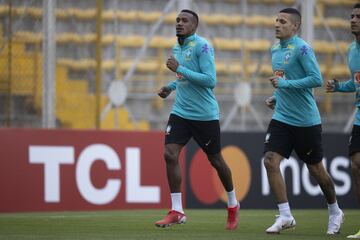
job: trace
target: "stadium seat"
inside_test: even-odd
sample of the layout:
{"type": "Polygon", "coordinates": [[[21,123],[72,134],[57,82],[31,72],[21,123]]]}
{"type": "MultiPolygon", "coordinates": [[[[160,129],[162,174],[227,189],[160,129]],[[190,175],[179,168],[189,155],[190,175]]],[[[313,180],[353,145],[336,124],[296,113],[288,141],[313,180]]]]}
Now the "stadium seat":
{"type": "MultiPolygon", "coordinates": [[[[230,15],[222,13],[216,13],[212,14],[201,14],[202,21],[211,26],[219,26],[223,25],[228,26],[238,26],[244,23],[250,27],[258,26],[269,27],[273,27],[275,17],[273,16],[254,15],[245,17],[238,14],[232,14],[230,15]]],[[[104,10],[103,15],[104,21],[112,21],[115,19],[126,22],[137,22],[152,23],[161,17],[161,12],[155,11],[151,12],[138,10],[125,11],[119,10],[115,11],[111,10],[104,10]]],[[[61,9],[57,8],[55,12],[57,18],[61,20],[74,19],[81,21],[95,20],[96,16],[96,8],[85,9],[71,8],[61,9]]],[[[22,7],[13,7],[15,16],[21,16],[27,14],[35,19],[42,19],[42,8],[30,7],[26,8],[22,7]]],[[[348,23],[346,20],[334,17],[326,18],[327,24],[332,28],[349,29],[348,23]]],[[[165,19],[165,24],[174,24],[177,13],[172,11],[165,19]]],[[[345,1],[345,3],[340,3],[343,1],[336,1],[322,0],[323,3],[329,5],[346,5],[354,1],[345,1]]],[[[8,13],[8,5],[0,5],[0,16],[6,16],[8,13]]],[[[278,0],[267,0],[265,1],[249,1],[252,2],[262,2],[268,4],[279,2],[278,0]]],[[[322,27],[319,19],[315,18],[315,27],[322,27]]],[[[285,4],[290,4],[294,2],[293,0],[281,0],[285,4]]]]}
{"type": "Polygon", "coordinates": [[[350,77],[350,73],[347,65],[342,65],[336,64],[338,65],[334,65],[330,70],[330,75],[333,77],[350,77]]]}
{"type": "Polygon", "coordinates": [[[319,2],[325,4],[325,5],[340,6],[352,6],[356,3],[358,2],[355,0],[319,0],[319,2]]]}
{"type": "MultiPolygon", "coordinates": [[[[216,64],[219,86],[216,91],[223,94],[232,94],[233,87],[239,77],[255,82],[254,95],[267,93],[273,89],[264,83],[264,77],[272,75],[272,68],[269,62],[269,50],[274,41],[272,31],[275,19],[270,10],[264,14],[263,7],[268,7],[272,10],[277,6],[293,6],[297,0],[248,0],[249,10],[246,17],[238,10],[241,2],[237,0],[224,0],[224,6],[220,6],[222,1],[210,0],[203,0],[196,3],[199,7],[201,21],[206,24],[212,37],[210,39],[216,51],[216,64]],[[251,30],[245,37],[241,38],[243,29],[251,30]],[[206,8],[202,9],[200,5],[206,1],[206,8]],[[262,65],[258,66],[259,59],[263,57],[262,65]],[[259,12],[256,4],[263,8],[259,12]]],[[[58,100],[65,105],[58,108],[57,116],[63,126],[71,128],[93,128],[93,122],[85,123],[74,120],[74,116],[85,119],[94,119],[93,106],[95,102],[94,97],[89,89],[94,89],[93,82],[86,78],[97,69],[93,50],[97,39],[95,31],[96,9],[94,4],[67,4],[60,3],[55,11],[58,24],[56,39],[59,48],[56,69],[58,100]],[[78,98],[62,94],[70,90],[78,93],[78,98]]],[[[134,58],[144,43],[149,26],[161,17],[161,7],[155,7],[148,11],[141,6],[137,9],[137,4],[132,4],[125,8],[114,9],[105,4],[102,15],[104,22],[102,39],[103,53],[102,69],[106,85],[114,76],[121,79],[134,63],[134,58]]],[[[137,94],[154,92],[164,82],[174,77],[164,64],[165,59],[176,42],[176,37],[172,35],[174,29],[169,30],[175,22],[177,11],[172,11],[165,17],[163,25],[150,42],[148,51],[137,67],[129,90],[137,94]]],[[[37,75],[41,76],[42,57],[34,53],[34,46],[41,48],[43,37],[38,26],[43,13],[42,7],[38,4],[21,5],[17,3],[12,6],[14,21],[29,20],[28,24],[16,29],[13,34],[13,50],[22,54],[14,62],[23,74],[32,75],[35,70],[27,70],[35,68],[34,58],[40,59],[37,75]],[[33,22],[37,27],[31,29],[33,22]]],[[[346,65],[337,65],[338,56],[347,53],[348,42],[335,43],[315,39],[313,45],[315,52],[320,55],[321,72],[327,76],[348,77],[349,73],[346,65]]],[[[12,88],[13,94],[32,95],[35,87],[39,89],[41,82],[15,73],[12,88]]],[[[130,122],[126,109],[119,109],[121,129],[135,129],[141,125],[149,130],[149,122],[137,123],[130,122]]],[[[324,19],[330,28],[342,31],[349,29],[348,19],[329,16],[324,19]]],[[[321,5],[324,14],[328,13],[327,7],[334,8],[353,5],[354,1],[318,0],[317,4],[321,5]]],[[[117,110],[112,109],[102,124],[102,128],[116,128],[113,120],[117,110]]],[[[6,46],[0,54],[0,75],[5,76],[6,62],[6,46]]],[[[5,18],[9,15],[8,5],[3,2],[0,6],[0,17],[5,18]]],[[[324,31],[320,18],[315,16],[314,25],[321,35],[324,31]]],[[[36,109],[41,112],[41,90],[36,95],[36,109]]],[[[109,100],[102,96],[102,104],[109,100]]],[[[0,35],[3,29],[4,25],[0,23],[0,35]]]]}
{"type": "Polygon", "coordinates": [[[251,27],[260,26],[262,26],[273,27],[275,22],[275,17],[266,16],[262,16],[254,15],[252,16],[248,16],[245,18],[244,19],[245,24],[251,27]]]}

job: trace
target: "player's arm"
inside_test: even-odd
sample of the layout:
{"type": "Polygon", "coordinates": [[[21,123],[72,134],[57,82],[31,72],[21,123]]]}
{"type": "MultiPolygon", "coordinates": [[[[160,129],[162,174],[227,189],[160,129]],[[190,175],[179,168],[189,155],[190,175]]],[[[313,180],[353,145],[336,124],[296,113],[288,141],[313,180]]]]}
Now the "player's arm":
{"type": "Polygon", "coordinates": [[[339,80],[334,79],[333,80],[329,80],[327,83],[326,90],[328,92],[355,92],[356,90],[355,84],[353,79],[349,79],[349,80],[342,82],[337,81],[339,80]]]}
{"type": "MultiPolygon", "coordinates": [[[[346,81],[340,82],[336,79],[330,80],[327,81],[326,89],[326,92],[355,92],[356,90],[354,79],[354,77],[352,74],[352,78],[346,81]]],[[[350,61],[350,57],[351,45],[349,45],[348,50],[348,61],[350,61]]],[[[351,68],[350,71],[351,73],[351,68]]]]}
{"type": "Polygon", "coordinates": [[[189,69],[181,65],[177,68],[176,72],[181,74],[189,81],[200,86],[213,89],[216,84],[216,75],[214,55],[213,49],[208,43],[204,43],[196,48],[196,53],[199,59],[200,72],[196,72],[189,69]]]}
{"type": "Polygon", "coordinates": [[[275,107],[276,103],[276,99],[275,94],[272,96],[267,98],[265,101],[266,106],[273,110],[275,107]]]}
{"type": "Polygon", "coordinates": [[[306,77],[301,79],[289,80],[291,81],[281,78],[278,79],[278,88],[313,88],[322,86],[323,81],[321,76],[320,69],[313,50],[309,46],[305,45],[304,45],[299,49],[299,54],[298,58],[301,65],[305,71],[306,73],[306,77]]]}
{"type": "Polygon", "coordinates": [[[176,90],[177,82],[176,80],[175,80],[171,82],[166,86],[169,87],[171,90],[172,91],[176,90]]]}
{"type": "Polygon", "coordinates": [[[173,91],[176,89],[176,83],[177,85],[176,81],[174,81],[170,83],[166,86],[161,87],[159,91],[158,90],[158,94],[161,98],[165,98],[168,97],[171,93],[173,91]]]}

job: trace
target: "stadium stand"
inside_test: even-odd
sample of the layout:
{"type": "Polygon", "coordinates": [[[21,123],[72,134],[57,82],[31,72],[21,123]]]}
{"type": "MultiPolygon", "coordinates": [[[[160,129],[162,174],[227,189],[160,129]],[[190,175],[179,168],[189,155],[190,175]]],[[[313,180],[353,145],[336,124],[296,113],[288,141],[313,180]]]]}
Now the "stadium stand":
{"type": "MultiPolygon", "coordinates": [[[[262,1],[248,0],[248,12],[246,16],[242,15],[240,0],[217,1],[209,0],[195,0],[194,5],[199,11],[202,24],[199,29],[200,34],[210,39],[216,51],[216,62],[218,74],[218,86],[216,93],[220,102],[223,118],[228,113],[233,101],[232,96],[234,87],[241,80],[250,82],[253,89],[253,104],[264,119],[269,119],[271,112],[263,107],[263,100],[273,91],[264,79],[272,73],[269,56],[269,49],[274,42],[273,31],[274,16],[270,12],[276,13],[279,9],[296,4],[296,0],[268,0],[262,1]]],[[[60,127],[71,128],[94,128],[94,124],[80,119],[94,119],[94,74],[96,63],[94,50],[96,39],[95,29],[96,9],[93,1],[88,2],[81,0],[74,4],[69,4],[65,1],[60,1],[55,12],[57,20],[57,58],[56,62],[57,92],[57,116],[60,127]]],[[[112,109],[104,121],[102,127],[107,129],[116,128],[113,120],[118,112],[120,118],[118,125],[120,129],[134,129],[145,130],[162,128],[167,116],[172,101],[163,102],[157,98],[155,93],[160,86],[173,78],[172,74],[165,68],[164,62],[176,40],[174,36],[174,22],[177,12],[173,10],[165,18],[162,26],[150,42],[146,55],[136,68],[135,73],[128,85],[129,94],[128,105],[138,120],[146,118],[138,123],[130,121],[129,113],[126,108],[112,109]],[[138,110],[140,105],[144,110],[138,110]]],[[[112,80],[121,79],[132,66],[137,52],[144,43],[150,27],[160,18],[162,7],[166,4],[167,0],[156,0],[151,4],[146,0],[122,1],[109,0],[105,2],[105,7],[102,17],[104,21],[102,41],[103,53],[103,86],[102,107],[107,103],[106,90],[112,80]]],[[[24,6],[19,3],[13,6],[12,15],[15,20],[24,21],[13,34],[12,51],[21,54],[21,58],[15,57],[17,68],[29,69],[23,73],[30,77],[13,76],[11,90],[13,94],[34,99],[34,109],[41,113],[41,72],[42,58],[40,49],[43,35],[33,26],[42,19],[42,6],[24,6]]],[[[342,15],[355,1],[318,0],[316,5],[320,13],[314,18],[315,38],[313,46],[317,54],[324,78],[335,76],[344,80],[350,76],[343,58],[351,38],[348,32],[349,25],[347,17],[342,15]],[[336,43],[332,42],[323,27],[322,18],[340,40],[336,43]],[[334,11],[334,9],[344,9],[344,11],[334,11]]],[[[317,89],[316,93],[325,121],[331,123],[330,129],[337,129],[344,124],[345,119],[340,119],[343,112],[336,108],[340,101],[351,102],[352,98],[341,94],[330,99],[325,94],[323,89],[317,89]]],[[[0,66],[6,66],[7,48],[5,43],[0,54],[0,66]]],[[[9,12],[7,4],[0,4],[0,19],[6,18],[9,12]]],[[[250,115],[246,117],[249,130],[259,130],[250,115]]],[[[6,73],[5,67],[1,67],[0,87],[6,73]]],[[[239,119],[235,119],[230,128],[236,131],[239,119]]],[[[2,31],[0,41],[5,42],[5,35],[2,31]]],[[[5,28],[3,20],[0,25],[1,30],[5,28]]]]}

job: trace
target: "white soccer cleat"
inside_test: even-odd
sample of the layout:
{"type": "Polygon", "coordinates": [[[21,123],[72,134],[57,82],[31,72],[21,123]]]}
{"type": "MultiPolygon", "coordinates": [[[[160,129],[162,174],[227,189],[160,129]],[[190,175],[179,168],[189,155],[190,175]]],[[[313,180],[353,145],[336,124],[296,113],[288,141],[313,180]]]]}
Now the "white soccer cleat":
{"type": "Polygon", "coordinates": [[[277,215],[276,217],[277,217],[274,224],[266,230],[266,233],[271,234],[279,234],[282,230],[295,228],[296,224],[296,222],[293,216],[289,217],[286,217],[277,215]]]}
{"type": "Polygon", "coordinates": [[[340,213],[335,215],[330,215],[329,218],[327,234],[330,235],[338,234],[340,231],[341,225],[344,221],[344,214],[340,209],[340,213]]]}
{"type": "Polygon", "coordinates": [[[356,239],[360,239],[360,229],[358,232],[352,235],[347,236],[347,238],[356,239]]]}

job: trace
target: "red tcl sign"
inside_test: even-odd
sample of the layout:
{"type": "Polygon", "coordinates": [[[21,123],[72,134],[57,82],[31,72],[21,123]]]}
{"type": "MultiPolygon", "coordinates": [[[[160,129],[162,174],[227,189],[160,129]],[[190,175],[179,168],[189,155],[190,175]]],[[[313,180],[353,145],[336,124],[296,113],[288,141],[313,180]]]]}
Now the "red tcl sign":
{"type": "MultiPolygon", "coordinates": [[[[169,208],[169,193],[163,156],[163,133],[154,133],[98,131],[70,131],[48,130],[14,130],[2,129],[0,133],[0,147],[1,151],[0,172],[0,211],[4,212],[13,211],[69,210],[112,209],[135,208],[169,208]]],[[[180,163],[184,164],[184,159],[182,155],[180,163]]]]}

